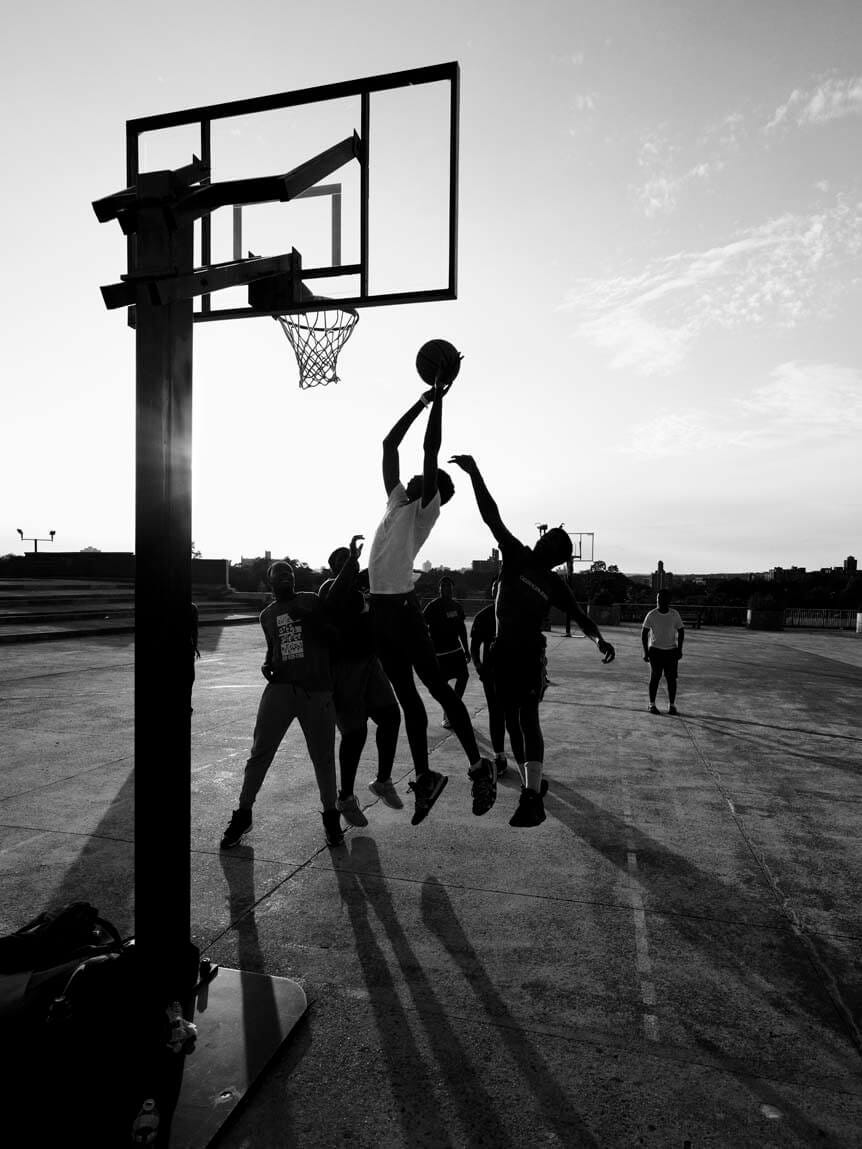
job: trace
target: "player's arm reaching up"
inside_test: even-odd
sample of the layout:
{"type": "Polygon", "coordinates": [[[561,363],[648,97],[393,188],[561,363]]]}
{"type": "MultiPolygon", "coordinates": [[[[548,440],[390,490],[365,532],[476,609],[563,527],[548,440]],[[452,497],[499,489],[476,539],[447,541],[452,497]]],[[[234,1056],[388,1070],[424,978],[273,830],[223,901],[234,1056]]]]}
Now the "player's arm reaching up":
{"type": "Polygon", "coordinates": [[[483,520],[491,531],[498,543],[502,544],[514,538],[502,522],[498,506],[488,490],[474,457],[470,455],[454,455],[448,461],[457,465],[471,478],[478,509],[483,520]]]}
{"type": "Polygon", "coordinates": [[[437,491],[437,457],[441,440],[442,416],[442,399],[452,382],[438,383],[423,394],[405,413],[388,432],[383,441],[382,472],[387,497],[400,481],[400,467],[398,449],[408,430],[426,407],[432,408],[426,433],[424,446],[425,456],[423,474],[423,488],[422,505],[427,506],[437,491]],[[426,498],[426,486],[429,480],[433,484],[426,498]]]}

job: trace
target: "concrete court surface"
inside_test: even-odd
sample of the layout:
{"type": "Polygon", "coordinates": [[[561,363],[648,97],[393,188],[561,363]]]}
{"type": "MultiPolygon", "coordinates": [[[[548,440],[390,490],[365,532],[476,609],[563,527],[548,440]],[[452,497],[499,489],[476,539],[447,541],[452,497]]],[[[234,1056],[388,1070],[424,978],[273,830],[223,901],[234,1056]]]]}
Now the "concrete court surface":
{"type": "MultiPolygon", "coordinates": [[[[508,827],[518,783],[504,779],[495,808],[483,818],[472,817],[463,755],[428,700],[432,761],[451,781],[426,823],[411,828],[404,735],[394,773],[407,804],[401,813],[384,807],[364,788],[373,776],[373,731],[356,785],[371,823],[332,852],[324,846],[313,777],[298,730],[291,729],[259,799],[249,844],[221,854],[218,839],[236,799],[262,681],[259,627],[202,629],[193,723],[192,930],[201,949],[218,963],[297,979],[308,993],[309,1010],[246,1104],[217,1138],[221,1149],[581,1146],[630,1147],[862,1146],[862,980],[859,973],[862,783],[862,639],[846,633],[704,630],[688,632],[676,718],[648,716],[638,627],[606,628],[618,660],[607,667],[587,640],[549,634],[550,688],[543,707],[549,793],[546,824],[526,831],[508,827]]],[[[0,931],[11,931],[41,909],[79,897],[91,900],[124,931],[132,932],[132,635],[4,646],[0,663],[0,931]]],[[[486,718],[480,684],[472,676],[465,699],[481,730],[486,718]]]]}

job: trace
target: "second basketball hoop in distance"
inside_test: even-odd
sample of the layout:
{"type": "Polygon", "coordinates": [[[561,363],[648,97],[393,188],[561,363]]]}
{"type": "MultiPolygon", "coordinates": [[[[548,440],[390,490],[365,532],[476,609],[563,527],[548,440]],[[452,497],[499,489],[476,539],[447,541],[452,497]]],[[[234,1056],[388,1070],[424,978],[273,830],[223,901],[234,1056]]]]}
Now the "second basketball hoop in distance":
{"type": "Polygon", "coordinates": [[[459,373],[461,362],[461,353],[449,342],[443,339],[432,339],[424,344],[417,353],[416,368],[419,375],[426,384],[432,385],[439,379],[442,383],[451,384],[459,373]]]}

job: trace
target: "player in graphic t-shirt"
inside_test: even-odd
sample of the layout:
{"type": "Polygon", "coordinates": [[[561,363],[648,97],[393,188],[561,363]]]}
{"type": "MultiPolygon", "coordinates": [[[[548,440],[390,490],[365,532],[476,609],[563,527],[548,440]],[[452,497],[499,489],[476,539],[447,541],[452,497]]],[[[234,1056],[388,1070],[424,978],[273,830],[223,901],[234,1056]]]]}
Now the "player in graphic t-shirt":
{"type": "Polygon", "coordinates": [[[336,637],[333,614],[341,608],[357,574],[361,534],[351,539],[350,556],[332,586],[326,602],[312,592],[296,592],[293,566],[284,560],[271,564],[266,575],[275,600],[261,611],[260,622],[267,642],[267,653],[261,670],[268,683],[260,700],[250,756],[246,764],[239,802],[221,841],[221,849],[234,848],[252,827],[252,807],[277,751],[294,718],[299,719],[314,769],[323,810],[322,816],[327,844],[334,847],[344,842],[337,802],[335,756],[335,713],[332,691],[331,649],[336,637]]]}
{"type": "MultiPolygon", "coordinates": [[[[447,682],[454,682],[453,688],[458,698],[463,698],[469,676],[468,665],[470,657],[463,605],[453,597],[453,580],[445,575],[438,584],[439,596],[424,607],[423,614],[442,673],[447,682]]],[[[450,720],[444,714],[443,725],[447,730],[452,728],[450,720]]]]}
{"type": "Polygon", "coordinates": [[[682,656],[685,632],[682,618],[676,610],[669,606],[670,594],[663,589],[657,592],[657,606],[648,612],[642,626],[642,641],[645,661],[650,662],[651,672],[648,689],[649,697],[648,711],[652,714],[660,713],[655,703],[659,684],[663,673],[666,681],[669,705],[668,712],[671,716],[679,713],[675,705],[678,677],[678,664],[682,656]]]}
{"type": "Polygon", "coordinates": [[[614,647],[603,639],[597,626],[581,609],[567,584],[553,572],[553,568],[567,562],[573,552],[570,536],[559,527],[545,532],[532,549],[524,545],[504,526],[496,503],[489,493],[473,456],[459,454],[450,459],[470,476],[480,514],[499,544],[502,561],[496,600],[497,635],[491,649],[491,665],[497,691],[502,699],[507,727],[514,747],[513,730],[524,738],[524,767],[519,764],[522,786],[519,804],[509,824],[513,826],[536,826],[545,820],[543,795],[547,788],[542,782],[544,743],[539,716],[539,705],[544,689],[543,660],[545,644],[541,626],[551,605],[567,611],[586,636],[595,642],[606,664],[615,658],[614,647]]]}
{"type": "Polygon", "coordinates": [[[472,787],[472,809],[475,816],[488,812],[496,799],[496,774],[492,762],[480,755],[467,708],[446,681],[438,663],[413,586],[413,563],[440,514],[440,509],[454,494],[454,486],[447,472],[438,469],[438,456],[442,435],[442,401],[452,381],[440,378],[396,423],[383,440],[382,470],[387,499],[386,512],[376,531],[369,555],[370,606],[378,655],[401,706],[416,777],[409,785],[415,795],[414,826],[425,818],[448,781],[447,776],[429,768],[427,738],[427,714],[414,679],[414,671],[448,717],[453,730],[467,756],[472,787]],[[427,406],[431,406],[423,446],[423,473],[412,477],[406,487],[401,484],[398,448],[408,429],[427,406]]]}

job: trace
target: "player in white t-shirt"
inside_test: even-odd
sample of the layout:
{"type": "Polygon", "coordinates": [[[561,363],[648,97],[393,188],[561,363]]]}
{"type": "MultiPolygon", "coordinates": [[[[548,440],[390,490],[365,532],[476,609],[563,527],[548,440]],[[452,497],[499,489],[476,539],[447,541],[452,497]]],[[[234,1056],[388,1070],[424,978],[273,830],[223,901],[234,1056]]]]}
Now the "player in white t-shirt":
{"type": "Polygon", "coordinates": [[[429,768],[427,737],[427,714],[414,679],[414,671],[436,701],[440,703],[468,759],[475,816],[488,812],[496,799],[496,772],[493,762],[480,755],[468,710],[441,672],[414,588],[413,565],[440,514],[440,509],[454,494],[454,486],[447,472],[438,469],[438,455],[442,437],[442,400],[452,380],[440,380],[401,417],[384,439],[382,466],[387,499],[386,512],[374,535],[368,562],[370,608],[378,656],[401,706],[416,777],[410,785],[415,797],[414,826],[424,819],[448,781],[447,776],[429,768]],[[405,488],[400,481],[398,448],[410,426],[429,405],[430,411],[423,446],[424,454],[423,473],[410,479],[405,488]]]}
{"type": "Polygon", "coordinates": [[[678,712],[675,703],[677,689],[678,663],[682,656],[685,632],[683,621],[679,613],[669,605],[669,591],[660,589],[657,594],[657,606],[648,612],[643,622],[642,637],[644,660],[650,663],[651,673],[649,684],[649,713],[658,715],[659,711],[655,705],[658,687],[663,673],[666,681],[669,704],[668,713],[675,716],[678,712]]]}

